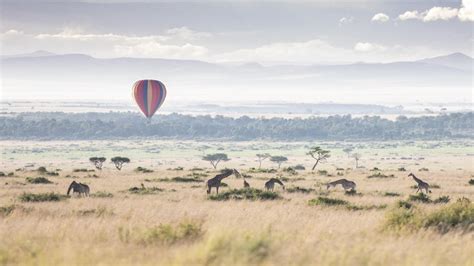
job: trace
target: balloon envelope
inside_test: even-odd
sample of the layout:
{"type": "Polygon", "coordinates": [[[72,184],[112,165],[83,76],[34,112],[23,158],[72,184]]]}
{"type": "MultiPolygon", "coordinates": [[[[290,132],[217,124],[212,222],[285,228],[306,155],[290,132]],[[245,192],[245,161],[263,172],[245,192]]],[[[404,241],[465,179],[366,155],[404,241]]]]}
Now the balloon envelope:
{"type": "Polygon", "coordinates": [[[163,103],[166,97],[166,89],[163,83],[157,80],[140,80],[135,82],[133,86],[133,96],[137,104],[143,113],[147,118],[151,118],[154,114],[160,107],[163,103]]]}

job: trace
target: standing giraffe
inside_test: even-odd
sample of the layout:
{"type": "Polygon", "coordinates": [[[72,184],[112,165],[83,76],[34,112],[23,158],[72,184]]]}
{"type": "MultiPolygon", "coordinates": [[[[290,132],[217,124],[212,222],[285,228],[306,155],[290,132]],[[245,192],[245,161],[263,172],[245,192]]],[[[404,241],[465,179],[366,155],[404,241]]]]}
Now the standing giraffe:
{"type": "Polygon", "coordinates": [[[207,183],[208,188],[207,190],[207,194],[210,194],[211,192],[211,188],[214,187],[216,188],[217,195],[222,180],[227,177],[233,174],[237,177],[241,176],[239,172],[235,169],[230,169],[228,170],[227,170],[223,173],[215,176],[215,177],[208,180],[207,183]]]}
{"type": "Polygon", "coordinates": [[[418,178],[412,173],[411,172],[408,176],[413,178],[417,184],[418,189],[417,190],[416,192],[418,193],[420,191],[422,192],[424,188],[426,191],[426,193],[431,193],[431,190],[429,190],[430,185],[426,182],[425,182],[418,178]]]}
{"type": "Polygon", "coordinates": [[[272,191],[274,190],[274,186],[276,182],[277,183],[282,186],[283,189],[285,189],[285,187],[283,183],[278,179],[274,178],[271,178],[270,180],[265,183],[265,188],[266,190],[270,190],[272,191]]]}

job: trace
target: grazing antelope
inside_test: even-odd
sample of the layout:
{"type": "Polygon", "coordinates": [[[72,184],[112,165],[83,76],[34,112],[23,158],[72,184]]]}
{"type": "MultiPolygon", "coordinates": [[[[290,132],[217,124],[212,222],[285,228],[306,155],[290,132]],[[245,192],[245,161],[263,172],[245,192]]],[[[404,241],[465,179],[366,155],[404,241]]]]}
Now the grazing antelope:
{"type": "Polygon", "coordinates": [[[85,196],[89,196],[89,194],[90,190],[88,185],[80,183],[78,183],[75,181],[73,181],[70,185],[67,192],[67,195],[69,195],[71,190],[73,191],[73,194],[76,193],[80,194],[79,195],[80,197],[83,193],[84,195],[85,196]]]}
{"type": "Polygon", "coordinates": [[[229,169],[231,170],[226,170],[224,173],[217,175],[213,178],[209,179],[207,182],[208,189],[207,190],[207,194],[210,194],[211,192],[211,188],[214,187],[216,188],[216,191],[218,195],[218,191],[221,184],[222,179],[223,179],[233,174],[237,177],[239,177],[241,176],[239,172],[235,169],[229,169]]]}
{"type": "Polygon", "coordinates": [[[244,184],[244,188],[250,188],[250,184],[244,179],[244,183],[242,184],[244,184]]]}
{"type": "Polygon", "coordinates": [[[352,181],[345,179],[340,179],[335,181],[334,181],[327,184],[327,189],[329,189],[331,187],[335,187],[340,184],[344,189],[345,190],[352,189],[350,190],[355,190],[356,186],[356,183],[352,181]]]}
{"type": "Polygon", "coordinates": [[[426,191],[426,193],[431,193],[431,190],[429,190],[430,185],[426,182],[425,182],[418,178],[412,173],[411,172],[408,176],[413,178],[417,184],[417,188],[418,188],[416,192],[418,193],[420,190],[422,193],[424,188],[426,191]]]}
{"type": "Polygon", "coordinates": [[[285,189],[285,187],[283,183],[278,179],[274,178],[271,178],[270,180],[265,183],[265,188],[266,190],[270,190],[272,191],[274,190],[274,186],[276,182],[277,183],[282,186],[283,189],[285,189]]]}

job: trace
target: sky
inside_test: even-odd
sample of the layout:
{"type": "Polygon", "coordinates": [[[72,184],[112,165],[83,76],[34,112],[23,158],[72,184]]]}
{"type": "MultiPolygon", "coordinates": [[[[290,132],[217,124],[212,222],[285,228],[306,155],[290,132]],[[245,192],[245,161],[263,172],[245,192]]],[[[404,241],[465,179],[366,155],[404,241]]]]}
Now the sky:
{"type": "Polygon", "coordinates": [[[474,0],[453,1],[413,0],[376,0],[256,1],[142,1],[120,0],[59,1],[25,0],[9,1],[1,0],[1,12],[0,35],[2,55],[20,54],[43,50],[58,54],[79,53],[101,58],[130,57],[188,59],[222,63],[233,62],[258,62],[264,64],[276,64],[287,63],[302,64],[364,62],[388,62],[420,59],[458,52],[472,56],[473,43],[474,0]]]}

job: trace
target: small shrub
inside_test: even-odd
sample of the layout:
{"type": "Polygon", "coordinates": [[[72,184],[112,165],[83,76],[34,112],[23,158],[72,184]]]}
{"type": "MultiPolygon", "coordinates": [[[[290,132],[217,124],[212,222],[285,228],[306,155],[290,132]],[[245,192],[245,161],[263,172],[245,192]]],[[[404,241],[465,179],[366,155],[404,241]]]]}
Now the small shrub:
{"type": "Polygon", "coordinates": [[[248,172],[251,173],[276,173],[277,171],[276,169],[272,169],[258,168],[252,168],[254,167],[250,168],[248,172]]]}
{"type": "Polygon", "coordinates": [[[187,183],[192,182],[202,182],[204,181],[196,178],[179,177],[174,177],[169,181],[178,182],[183,182],[187,183]]]}
{"type": "Polygon", "coordinates": [[[178,166],[179,167],[172,168],[168,168],[168,170],[175,171],[183,171],[184,169],[184,167],[178,166]]]}
{"type": "Polygon", "coordinates": [[[26,180],[26,182],[34,184],[49,184],[54,183],[52,182],[46,178],[42,177],[38,177],[34,178],[30,177],[27,177],[26,180]]]}
{"type": "Polygon", "coordinates": [[[133,194],[144,195],[157,194],[160,192],[164,191],[165,190],[157,187],[133,187],[128,189],[128,192],[133,194]]]}
{"type": "Polygon", "coordinates": [[[346,206],[347,209],[352,211],[369,210],[379,210],[384,209],[388,206],[386,204],[376,205],[356,205],[350,204],[346,206]]]}
{"type": "Polygon", "coordinates": [[[400,196],[400,194],[395,192],[386,192],[382,195],[388,197],[396,197],[400,196]]]}
{"type": "Polygon", "coordinates": [[[185,242],[192,241],[202,236],[203,232],[201,224],[190,222],[182,222],[176,226],[169,224],[163,224],[142,230],[137,235],[137,242],[146,245],[170,245],[175,244],[181,242],[185,242]]]}
{"type": "Polygon", "coordinates": [[[368,176],[367,178],[394,178],[396,177],[392,174],[388,175],[383,174],[379,172],[368,176]]]}
{"type": "Polygon", "coordinates": [[[289,193],[302,193],[307,194],[313,192],[315,192],[315,189],[310,188],[306,188],[297,186],[296,187],[292,187],[285,190],[289,193]]]}
{"type": "Polygon", "coordinates": [[[318,173],[319,174],[317,175],[326,176],[328,175],[328,171],[326,170],[318,170],[317,174],[318,173]]]}
{"type": "Polygon", "coordinates": [[[91,216],[98,217],[111,216],[114,214],[113,211],[112,211],[108,209],[104,206],[99,206],[98,208],[94,209],[89,209],[81,210],[74,212],[79,216],[91,216]]]}
{"type": "Polygon", "coordinates": [[[340,167],[336,168],[336,171],[344,171],[346,169],[342,168],[338,168],[340,167]]]}
{"type": "Polygon", "coordinates": [[[60,201],[65,199],[69,197],[64,195],[63,195],[51,192],[52,193],[37,193],[39,194],[31,193],[24,193],[19,197],[20,201],[25,202],[39,202],[56,201],[60,201]]]}
{"type": "Polygon", "coordinates": [[[211,195],[208,198],[211,200],[221,201],[228,200],[275,200],[283,198],[276,192],[268,191],[263,191],[259,189],[252,188],[248,189],[233,189],[219,194],[211,195]]]}
{"type": "Polygon", "coordinates": [[[9,205],[7,206],[1,206],[0,209],[0,217],[5,217],[9,215],[15,210],[16,206],[14,205],[9,205]]]}
{"type": "Polygon", "coordinates": [[[421,172],[425,171],[429,171],[429,169],[427,168],[420,168],[419,171],[421,172]]]}
{"type": "Polygon", "coordinates": [[[433,201],[433,203],[437,204],[440,203],[448,203],[450,200],[449,196],[442,196],[438,198],[433,201]]]}
{"type": "Polygon", "coordinates": [[[402,200],[398,200],[400,201],[397,201],[397,207],[400,208],[411,209],[413,206],[410,202],[402,200]]]}
{"type": "Polygon", "coordinates": [[[98,191],[94,193],[93,192],[90,196],[92,197],[99,198],[112,198],[113,196],[113,194],[108,192],[102,191],[98,191]]]}
{"type": "Polygon", "coordinates": [[[474,179],[470,179],[468,182],[469,185],[474,185],[474,179]]]}
{"type": "Polygon", "coordinates": [[[380,169],[376,167],[372,168],[374,169],[370,169],[370,171],[380,171],[380,169]]]}
{"type": "Polygon", "coordinates": [[[404,167],[400,167],[399,169],[398,167],[398,171],[403,172],[407,171],[406,170],[404,167]]]}
{"type": "Polygon", "coordinates": [[[194,167],[191,169],[189,170],[193,171],[204,171],[204,168],[194,167]]]}
{"type": "Polygon", "coordinates": [[[311,205],[315,205],[330,206],[334,206],[349,205],[349,202],[348,202],[344,200],[331,198],[323,197],[319,197],[316,199],[312,199],[308,202],[310,206],[311,205]]]}
{"type": "Polygon", "coordinates": [[[430,203],[431,201],[431,199],[426,194],[422,193],[418,193],[417,195],[409,195],[409,196],[408,200],[414,202],[430,203]]]}
{"type": "Polygon", "coordinates": [[[47,172],[48,172],[46,168],[42,166],[40,167],[36,170],[36,171],[43,174],[47,172]]]}
{"type": "Polygon", "coordinates": [[[304,166],[300,164],[296,165],[292,168],[295,170],[305,170],[306,169],[305,166],[304,166]]]}
{"type": "Polygon", "coordinates": [[[73,169],[73,172],[95,172],[95,170],[93,169],[80,168],[78,169],[73,169]]]}
{"type": "Polygon", "coordinates": [[[140,166],[136,168],[135,171],[136,172],[147,173],[151,173],[155,171],[142,167],[141,168],[140,166]]]}
{"type": "Polygon", "coordinates": [[[345,195],[350,196],[362,196],[362,193],[358,193],[356,190],[350,189],[352,190],[348,190],[344,192],[345,195]]]}
{"type": "Polygon", "coordinates": [[[337,172],[336,175],[338,176],[342,176],[345,174],[342,172],[337,172]]]}
{"type": "Polygon", "coordinates": [[[0,177],[4,177],[7,175],[5,173],[0,171],[0,177]]]}

